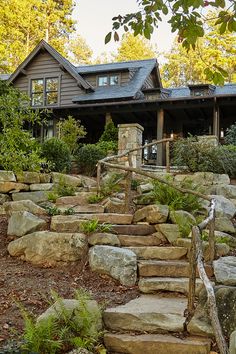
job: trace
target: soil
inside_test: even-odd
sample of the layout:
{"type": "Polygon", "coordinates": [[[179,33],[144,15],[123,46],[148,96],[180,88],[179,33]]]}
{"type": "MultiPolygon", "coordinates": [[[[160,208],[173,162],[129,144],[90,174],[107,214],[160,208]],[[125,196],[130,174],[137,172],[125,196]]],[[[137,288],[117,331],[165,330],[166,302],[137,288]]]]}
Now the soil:
{"type": "Polygon", "coordinates": [[[10,256],[7,251],[7,245],[10,241],[7,237],[7,218],[4,216],[0,216],[0,349],[6,344],[7,340],[16,338],[23,332],[23,322],[19,308],[18,303],[22,304],[27,310],[37,316],[46,310],[49,306],[49,302],[51,299],[51,290],[56,291],[62,298],[72,298],[76,289],[82,288],[88,290],[93,298],[107,307],[123,304],[139,296],[138,287],[136,286],[128,288],[121,285],[107,276],[102,276],[95,273],[90,270],[87,264],[75,263],[71,265],[54,268],[41,268],[19,260],[10,256]]]}

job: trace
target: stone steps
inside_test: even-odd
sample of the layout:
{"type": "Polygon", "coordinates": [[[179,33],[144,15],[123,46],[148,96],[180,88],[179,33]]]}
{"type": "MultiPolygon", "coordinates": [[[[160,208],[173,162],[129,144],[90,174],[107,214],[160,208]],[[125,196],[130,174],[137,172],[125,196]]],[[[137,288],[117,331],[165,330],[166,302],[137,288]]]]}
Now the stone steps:
{"type": "Polygon", "coordinates": [[[78,205],[74,206],[69,204],[66,204],[59,206],[59,209],[63,212],[69,208],[71,208],[74,210],[75,214],[91,214],[104,213],[105,207],[100,205],[94,204],[82,205],[84,206],[78,205]]]}
{"type": "MultiPolygon", "coordinates": [[[[139,276],[142,277],[171,277],[175,278],[182,277],[189,277],[189,265],[188,261],[182,260],[173,260],[169,261],[155,260],[141,260],[138,262],[138,266],[139,276]]],[[[214,276],[213,275],[213,270],[211,266],[210,265],[206,265],[205,267],[207,275],[210,277],[214,276]]]]}
{"type": "Polygon", "coordinates": [[[169,247],[147,246],[149,247],[124,247],[127,249],[132,251],[137,255],[138,259],[142,259],[149,260],[153,259],[164,260],[174,260],[179,259],[183,257],[187,254],[187,248],[183,247],[173,247],[175,246],[169,247]]]}
{"type": "MultiPolygon", "coordinates": [[[[183,278],[161,277],[151,277],[149,278],[140,278],[138,284],[139,290],[143,293],[153,293],[161,291],[176,292],[178,292],[187,295],[189,290],[189,279],[187,278],[183,278]]],[[[197,279],[196,282],[196,295],[198,295],[201,290],[203,286],[201,279],[197,279]]]]}
{"type": "Polygon", "coordinates": [[[114,353],[137,354],[205,354],[209,354],[211,345],[211,339],[192,336],[187,337],[182,339],[168,334],[146,334],[138,335],[120,334],[106,333],[104,336],[104,343],[110,354],[114,353]]]}
{"type": "Polygon", "coordinates": [[[98,220],[100,224],[101,223],[117,224],[124,225],[130,224],[132,223],[133,215],[131,214],[124,214],[104,213],[94,213],[90,214],[83,214],[73,215],[63,216],[65,215],[53,216],[51,219],[51,226],[50,226],[52,231],[63,232],[77,232],[82,221],[87,220],[98,220]]]}
{"type": "Polygon", "coordinates": [[[162,239],[157,238],[155,235],[138,236],[128,235],[118,235],[118,237],[120,241],[121,246],[128,247],[147,246],[157,246],[161,244],[163,242],[162,239]]]}
{"type": "Polygon", "coordinates": [[[173,296],[169,297],[165,297],[160,295],[141,295],[139,298],[132,300],[128,303],[114,308],[106,309],[104,312],[103,318],[106,328],[113,331],[124,331],[147,332],[152,333],[175,332],[183,332],[185,319],[184,312],[187,307],[187,298],[173,296]]]}
{"type": "Polygon", "coordinates": [[[117,234],[122,235],[139,236],[143,236],[150,235],[156,232],[156,230],[154,226],[153,225],[145,224],[136,224],[122,225],[118,225],[114,224],[112,228],[112,231],[117,234]]]}

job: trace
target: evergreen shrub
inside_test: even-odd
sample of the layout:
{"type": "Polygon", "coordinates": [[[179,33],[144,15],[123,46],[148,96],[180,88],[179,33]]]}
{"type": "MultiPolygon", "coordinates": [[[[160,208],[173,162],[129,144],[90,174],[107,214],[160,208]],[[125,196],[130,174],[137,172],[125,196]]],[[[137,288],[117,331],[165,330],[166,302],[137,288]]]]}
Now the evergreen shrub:
{"type": "Polygon", "coordinates": [[[59,139],[55,137],[49,139],[42,143],[42,155],[49,163],[52,167],[50,168],[54,171],[59,172],[69,172],[71,167],[71,156],[70,151],[66,143],[59,139]]]}

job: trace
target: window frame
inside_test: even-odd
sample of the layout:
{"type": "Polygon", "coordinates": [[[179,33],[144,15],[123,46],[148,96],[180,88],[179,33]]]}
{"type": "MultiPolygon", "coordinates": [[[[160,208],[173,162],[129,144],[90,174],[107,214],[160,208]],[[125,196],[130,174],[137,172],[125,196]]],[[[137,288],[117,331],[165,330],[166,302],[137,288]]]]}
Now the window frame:
{"type": "Polygon", "coordinates": [[[29,86],[28,84],[29,90],[29,94],[31,105],[31,107],[39,108],[52,107],[56,107],[60,106],[61,92],[61,75],[55,75],[49,74],[51,75],[38,75],[30,76],[29,81],[29,86]],[[33,105],[32,102],[32,97],[35,92],[32,92],[33,81],[35,80],[43,80],[43,104],[41,105],[33,105]],[[57,79],[58,81],[57,91],[51,90],[47,90],[46,84],[48,79],[57,79]],[[47,104],[47,94],[50,92],[57,92],[57,103],[49,104],[47,104]]]}
{"type": "Polygon", "coordinates": [[[109,87],[120,86],[120,73],[109,73],[111,74],[97,75],[97,87],[109,87]],[[99,85],[99,79],[102,78],[107,78],[107,80],[108,84],[106,85],[99,85]],[[111,85],[111,77],[115,77],[115,75],[118,79],[118,83],[113,85],[111,85]]]}

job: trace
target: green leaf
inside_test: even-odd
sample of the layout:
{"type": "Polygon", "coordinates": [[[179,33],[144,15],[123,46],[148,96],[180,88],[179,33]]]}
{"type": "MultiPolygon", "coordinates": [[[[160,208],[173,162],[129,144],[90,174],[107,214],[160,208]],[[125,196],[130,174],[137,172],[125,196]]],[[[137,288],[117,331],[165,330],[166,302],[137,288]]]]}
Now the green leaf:
{"type": "Polygon", "coordinates": [[[166,5],[164,4],[162,8],[162,11],[164,15],[167,15],[168,13],[168,9],[166,5]]]}
{"type": "Polygon", "coordinates": [[[105,44],[109,43],[111,39],[112,33],[113,32],[110,32],[106,35],[105,40],[105,44]]]}
{"type": "Polygon", "coordinates": [[[220,25],[219,33],[222,34],[226,31],[227,22],[223,22],[221,26],[220,25]]]}

